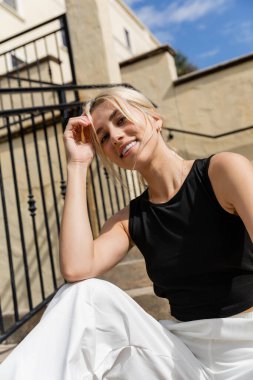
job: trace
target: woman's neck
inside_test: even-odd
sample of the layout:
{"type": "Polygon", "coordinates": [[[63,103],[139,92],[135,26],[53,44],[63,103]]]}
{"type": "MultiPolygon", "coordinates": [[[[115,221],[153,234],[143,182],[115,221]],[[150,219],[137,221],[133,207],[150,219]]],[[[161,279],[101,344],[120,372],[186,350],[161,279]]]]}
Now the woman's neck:
{"type": "Polygon", "coordinates": [[[165,145],[162,144],[157,150],[158,154],[155,154],[152,158],[151,162],[142,169],[140,173],[148,184],[149,200],[155,203],[162,203],[167,201],[175,195],[180,188],[190,169],[192,165],[193,161],[187,161],[185,160],[165,145]]]}

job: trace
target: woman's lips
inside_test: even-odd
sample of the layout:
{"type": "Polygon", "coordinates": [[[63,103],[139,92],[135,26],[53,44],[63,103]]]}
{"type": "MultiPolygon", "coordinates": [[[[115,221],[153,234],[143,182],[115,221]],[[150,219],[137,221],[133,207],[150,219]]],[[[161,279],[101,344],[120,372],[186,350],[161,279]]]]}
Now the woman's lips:
{"type": "Polygon", "coordinates": [[[135,141],[133,141],[127,144],[123,149],[120,155],[120,159],[121,158],[125,157],[132,147],[133,148],[137,143],[136,139],[135,141]]]}

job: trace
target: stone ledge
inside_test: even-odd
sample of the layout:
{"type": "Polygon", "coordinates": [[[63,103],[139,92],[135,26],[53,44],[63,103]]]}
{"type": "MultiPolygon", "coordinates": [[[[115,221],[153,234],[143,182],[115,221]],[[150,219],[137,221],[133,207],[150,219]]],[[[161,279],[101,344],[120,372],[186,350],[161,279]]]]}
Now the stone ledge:
{"type": "Polygon", "coordinates": [[[120,68],[122,68],[143,60],[145,60],[148,58],[167,52],[174,56],[176,55],[176,52],[168,45],[162,45],[162,46],[134,57],[121,62],[120,63],[120,68]]]}

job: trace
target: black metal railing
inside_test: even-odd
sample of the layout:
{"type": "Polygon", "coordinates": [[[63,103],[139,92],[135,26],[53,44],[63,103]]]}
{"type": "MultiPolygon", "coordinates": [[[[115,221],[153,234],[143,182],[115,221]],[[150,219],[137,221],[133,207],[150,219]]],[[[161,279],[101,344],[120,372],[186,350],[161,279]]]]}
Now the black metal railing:
{"type": "MultiPolygon", "coordinates": [[[[82,114],[82,103],[76,100],[75,93],[79,90],[86,91],[95,90],[116,85],[80,86],[67,85],[63,86],[0,89],[0,98],[22,92],[24,98],[43,93],[44,102],[34,108],[32,103],[27,107],[0,109],[0,144],[1,148],[0,163],[0,231],[1,241],[0,268],[1,272],[0,327],[0,342],[5,340],[34,315],[50,300],[54,293],[63,282],[58,265],[58,238],[60,227],[60,220],[66,189],[66,163],[62,135],[68,118],[82,114]],[[51,100],[53,95],[58,100],[58,104],[44,103],[51,100]],[[52,95],[47,99],[47,93],[52,95]]],[[[128,204],[129,200],[139,194],[143,189],[134,172],[119,170],[119,175],[123,179],[123,184],[115,184],[101,164],[99,159],[96,155],[90,168],[87,188],[88,192],[88,208],[93,231],[95,237],[106,219],[114,213],[128,204]]]]}
{"type": "MultiPolygon", "coordinates": [[[[27,85],[31,87],[35,85],[42,87],[52,84],[76,84],[76,79],[66,15],[64,14],[54,18],[0,41],[0,88],[22,87],[27,85]]],[[[8,102],[12,108],[17,107],[16,103],[19,102],[22,108],[26,106],[25,100],[22,91],[17,96],[13,97],[13,93],[10,92],[8,102]]],[[[36,105],[35,101],[31,92],[31,101],[36,105]]],[[[2,103],[0,108],[7,109],[6,105],[2,103]]],[[[42,101],[45,94],[41,93],[42,101]]]]}
{"type": "Polygon", "coordinates": [[[184,134],[198,137],[210,139],[217,139],[233,135],[241,133],[252,129],[253,131],[253,126],[247,126],[249,127],[245,127],[237,129],[236,129],[218,134],[214,135],[202,133],[200,132],[191,131],[180,129],[167,127],[163,129],[167,131],[168,131],[167,139],[168,141],[173,139],[175,137],[174,136],[173,132],[181,134],[184,134]]]}

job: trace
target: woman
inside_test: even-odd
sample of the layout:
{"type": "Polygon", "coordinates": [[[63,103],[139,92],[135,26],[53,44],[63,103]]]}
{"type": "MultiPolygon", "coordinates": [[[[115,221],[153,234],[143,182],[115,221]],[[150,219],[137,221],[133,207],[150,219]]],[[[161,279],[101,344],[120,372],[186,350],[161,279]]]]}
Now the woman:
{"type": "Polygon", "coordinates": [[[87,103],[83,115],[69,120],[64,136],[67,159],[68,182],[60,235],[60,265],[63,276],[70,283],[62,287],[49,305],[41,321],[0,367],[0,378],[6,380],[39,380],[102,379],[133,380],[143,378],[150,380],[214,379],[218,380],[231,379],[251,380],[253,375],[253,168],[249,161],[241,155],[226,152],[217,154],[205,159],[185,160],[168,148],[161,136],[162,120],[148,100],[141,94],[131,89],[120,87],[109,90],[87,103]],[[147,188],[142,195],[131,201],[129,205],[106,222],[99,237],[93,240],[86,204],[86,175],[96,149],[108,167],[113,163],[124,169],[137,170],[147,184],[147,188]],[[158,322],[139,307],[128,295],[112,284],[94,278],[114,267],[135,243],[144,255],[148,273],[153,282],[156,295],[170,299],[172,319],[158,322]]]}

